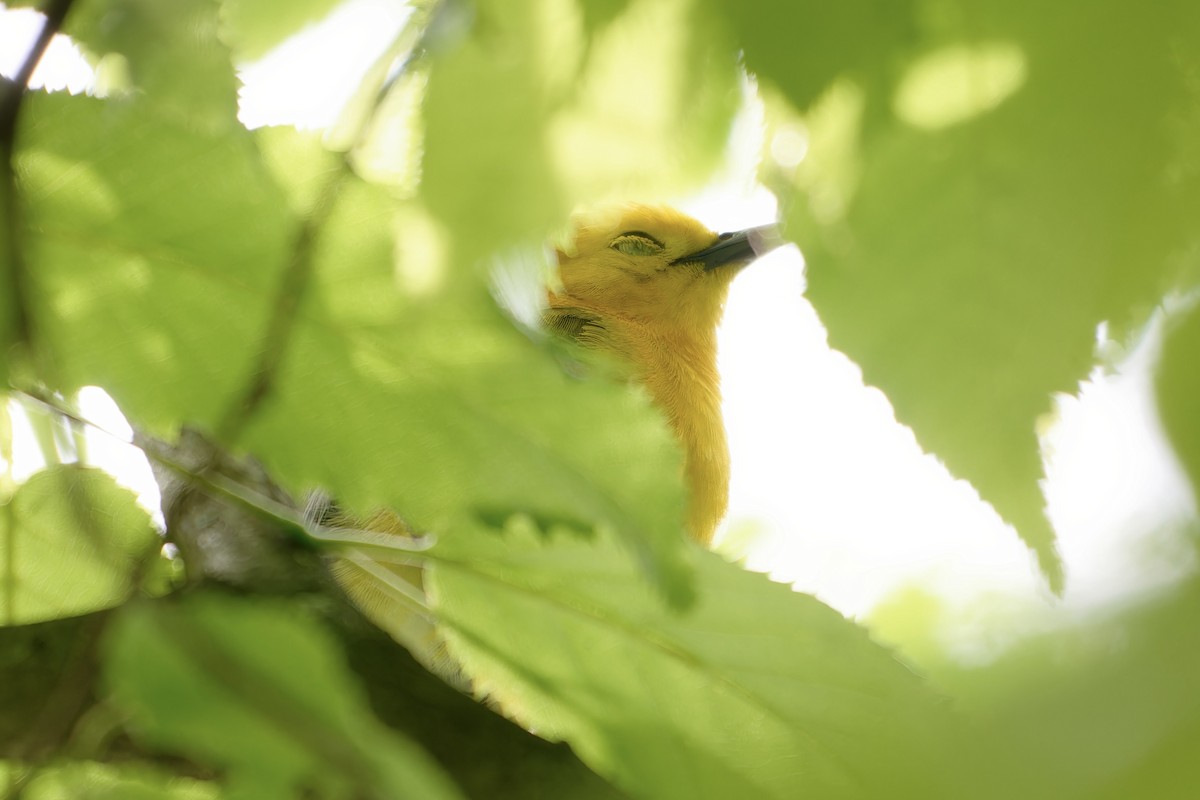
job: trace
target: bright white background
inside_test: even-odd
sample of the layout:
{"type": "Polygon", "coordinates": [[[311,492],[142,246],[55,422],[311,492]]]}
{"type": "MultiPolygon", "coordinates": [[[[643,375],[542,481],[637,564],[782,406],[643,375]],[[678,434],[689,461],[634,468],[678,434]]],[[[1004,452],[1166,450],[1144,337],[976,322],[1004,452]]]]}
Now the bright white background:
{"type": "MultiPolygon", "coordinates": [[[[725,409],[733,460],[733,481],[724,547],[753,567],[815,594],[848,615],[864,618],[895,590],[915,585],[943,600],[952,612],[938,632],[953,654],[976,661],[1020,633],[1044,629],[1151,590],[1195,569],[1194,560],[1174,524],[1194,513],[1192,495],[1158,427],[1150,379],[1159,340],[1154,327],[1110,375],[1096,372],[1075,397],[1059,398],[1059,418],[1044,440],[1049,459],[1046,492],[1067,569],[1068,587],[1063,599],[1050,597],[1027,549],[967,483],[953,479],[935,458],[922,452],[910,430],[898,424],[884,394],[863,384],[859,368],[826,345],[825,330],[804,296],[804,261],[793,245],[761,259],[735,280],[720,333],[725,409]]],[[[350,0],[321,25],[303,32],[243,72],[242,119],[250,127],[273,122],[316,128],[331,124],[348,93],[409,12],[402,0],[350,0]]],[[[753,104],[736,127],[727,174],[701,197],[680,199],[679,204],[717,230],[733,230],[774,220],[775,199],[753,180],[763,131],[753,104]]],[[[150,472],[136,450],[102,434],[90,434],[89,457],[156,502],[150,472]]],[[[51,49],[32,83],[80,92],[90,85],[91,70],[69,43],[60,39],[51,49]]],[[[38,15],[28,11],[0,11],[0,72],[12,76],[39,24],[38,15]]],[[[102,392],[84,395],[85,413],[126,436],[128,428],[102,392]]],[[[27,427],[16,420],[16,477],[36,467],[37,449],[27,427]]],[[[772,157],[793,163],[804,155],[803,132],[790,131],[765,147],[772,157]]]]}

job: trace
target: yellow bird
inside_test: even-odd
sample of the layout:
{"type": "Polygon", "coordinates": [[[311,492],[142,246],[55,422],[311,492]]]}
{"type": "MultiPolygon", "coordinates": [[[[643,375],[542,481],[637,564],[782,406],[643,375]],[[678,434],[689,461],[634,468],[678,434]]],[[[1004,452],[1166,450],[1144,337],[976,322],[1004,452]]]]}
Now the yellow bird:
{"type": "MultiPolygon", "coordinates": [[[[622,205],[575,217],[571,241],[558,251],[560,284],[550,292],[543,322],[549,331],[610,355],[631,368],[633,377],[643,383],[677,435],[685,454],[684,473],[689,495],[686,528],[697,541],[708,545],[727,507],[730,464],[720,404],[716,334],[730,282],[739,268],[780,243],[772,225],[719,235],[692,218],[665,206],[622,205]]],[[[346,593],[372,621],[402,643],[431,670],[466,688],[454,662],[448,658],[433,620],[422,612],[422,568],[377,562],[363,553],[335,559],[330,569],[346,593]]],[[[412,535],[400,516],[382,511],[364,522],[335,517],[332,523],[405,536],[412,535]]]]}
{"type": "Polygon", "coordinates": [[[781,243],[773,225],[717,235],[698,221],[669,207],[627,204],[576,217],[571,243],[558,251],[561,288],[549,293],[549,307],[543,318],[547,329],[590,348],[608,353],[629,366],[666,416],[685,453],[684,475],[689,494],[686,528],[695,540],[708,545],[727,508],[730,461],[721,411],[716,334],[731,280],[741,267],[781,243]]]}

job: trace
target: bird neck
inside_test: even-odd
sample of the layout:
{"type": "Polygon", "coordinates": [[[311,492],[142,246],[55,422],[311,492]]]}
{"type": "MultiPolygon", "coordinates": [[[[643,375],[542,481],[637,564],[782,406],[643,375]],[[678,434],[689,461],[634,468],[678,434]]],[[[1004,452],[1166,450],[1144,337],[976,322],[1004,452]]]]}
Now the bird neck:
{"type": "Polygon", "coordinates": [[[729,455],[722,416],[715,329],[703,329],[685,331],[673,327],[653,331],[644,340],[645,346],[638,356],[642,379],[652,397],[664,412],[684,451],[684,471],[689,490],[688,526],[693,538],[707,545],[726,510],[730,472],[729,455]]]}

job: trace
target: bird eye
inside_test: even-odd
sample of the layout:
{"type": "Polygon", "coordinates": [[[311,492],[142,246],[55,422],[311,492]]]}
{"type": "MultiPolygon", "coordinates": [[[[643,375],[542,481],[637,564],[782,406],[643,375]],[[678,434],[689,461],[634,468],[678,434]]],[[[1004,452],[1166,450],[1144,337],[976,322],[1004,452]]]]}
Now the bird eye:
{"type": "Polygon", "coordinates": [[[664,248],[663,244],[653,237],[640,231],[630,231],[622,234],[612,241],[610,247],[624,254],[632,256],[643,256],[654,255],[662,252],[664,248]]]}

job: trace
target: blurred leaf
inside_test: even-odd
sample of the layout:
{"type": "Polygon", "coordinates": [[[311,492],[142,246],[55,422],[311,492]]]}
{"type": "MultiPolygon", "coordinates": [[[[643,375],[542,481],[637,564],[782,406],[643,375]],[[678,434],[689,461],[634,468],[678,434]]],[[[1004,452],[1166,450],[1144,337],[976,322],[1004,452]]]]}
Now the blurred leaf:
{"type": "Polygon", "coordinates": [[[205,134],[160,115],[144,103],[52,95],[31,96],[25,112],[17,165],[27,210],[27,250],[37,281],[47,336],[55,347],[56,363],[69,389],[89,384],[103,386],[138,424],[163,432],[184,420],[212,427],[255,355],[253,345],[264,326],[270,292],[284,261],[286,240],[293,225],[283,195],[264,169],[248,133],[205,134]]]}
{"type": "Polygon", "coordinates": [[[289,37],[308,25],[318,22],[329,14],[343,0],[293,0],[283,3],[266,0],[223,0],[221,4],[222,33],[241,61],[255,61],[289,37]]]}
{"type": "Polygon", "coordinates": [[[1116,800],[1139,797],[1173,800],[1193,797],[1200,778],[1200,767],[1193,755],[1200,736],[1200,693],[1195,692],[1195,676],[1200,666],[1200,641],[1194,622],[1200,611],[1200,589],[1194,580],[1151,602],[1029,641],[991,665],[962,672],[955,682],[960,704],[972,717],[977,735],[958,744],[962,747],[945,762],[969,774],[973,797],[1069,800],[1116,800]]]}
{"type": "Polygon", "coordinates": [[[1157,387],[1158,403],[1163,423],[1171,443],[1189,475],[1196,498],[1200,500],[1200,365],[1200,309],[1193,305],[1170,322],[1157,374],[1157,387]]]}
{"type": "Polygon", "coordinates": [[[337,125],[325,134],[325,140],[331,148],[339,149],[353,146],[350,155],[356,173],[368,181],[392,185],[406,197],[416,195],[419,186],[424,138],[423,102],[428,81],[427,69],[412,66],[396,80],[380,99],[379,92],[390,68],[406,43],[402,35],[394,46],[378,60],[360,86],[358,94],[349,101],[337,125]]]}
{"type": "Polygon", "coordinates": [[[212,783],[166,774],[142,766],[129,764],[115,765],[86,762],[69,762],[56,767],[40,769],[23,789],[20,796],[26,800],[166,800],[219,800],[219,789],[212,783]]]}
{"type": "Polygon", "coordinates": [[[211,133],[228,131],[236,127],[238,81],[233,73],[230,53],[219,38],[218,4],[213,0],[104,0],[100,2],[79,3],[68,17],[66,33],[97,58],[119,59],[122,65],[118,71],[128,74],[133,89],[154,105],[162,115],[184,126],[211,133]]]}
{"type": "Polygon", "coordinates": [[[287,797],[306,792],[309,797],[456,798],[460,793],[425,753],[376,722],[325,632],[288,606],[201,594],[181,603],[128,607],[110,636],[106,674],[116,702],[130,715],[130,729],[147,743],[217,767],[226,773],[231,796],[287,797]]]}
{"type": "Polygon", "coordinates": [[[10,502],[0,507],[0,624],[21,624],[85,613],[125,602],[134,587],[129,584],[139,560],[156,546],[158,538],[147,513],[137,504],[135,494],[117,485],[112,477],[99,470],[64,464],[38,472],[18,488],[10,502]]]}
{"type": "Polygon", "coordinates": [[[732,40],[706,3],[693,0],[632,0],[610,19],[593,9],[585,10],[584,57],[562,105],[552,119],[546,140],[554,158],[555,168],[572,204],[593,203],[604,197],[622,200],[676,196],[702,188],[718,165],[729,138],[732,120],[741,103],[741,77],[732,40]]]}
{"type": "Polygon", "coordinates": [[[872,643],[864,632],[818,601],[704,553],[698,555],[698,603],[686,613],[673,613],[651,594],[626,555],[603,536],[591,542],[540,532],[528,521],[515,517],[503,535],[483,530],[437,547],[429,570],[431,592],[452,652],[462,661],[480,691],[545,737],[566,739],[588,764],[638,796],[666,798],[927,796],[937,785],[935,739],[949,721],[935,696],[888,652],[872,643]]]}
{"type": "Polygon", "coordinates": [[[443,44],[435,57],[425,101],[426,134],[421,193],[429,208],[450,231],[450,244],[463,265],[469,265],[491,250],[540,239],[556,224],[566,209],[547,158],[545,133],[555,77],[573,69],[570,63],[556,65],[540,58],[549,48],[548,37],[563,38],[560,28],[537,24],[540,11],[567,13],[563,2],[538,3],[533,0],[484,0],[474,5],[474,22],[467,37],[443,44]]]}
{"type": "Polygon", "coordinates": [[[632,0],[594,0],[580,4],[585,29],[589,31],[595,31],[603,28],[613,21],[626,11],[632,0]]]}
{"type": "Polygon", "coordinates": [[[862,365],[865,381],[886,391],[901,422],[912,426],[923,446],[943,459],[953,473],[970,480],[1035,550],[1052,586],[1061,587],[1062,576],[1038,483],[1043,473],[1035,430],[1056,392],[1071,392],[1092,366],[1097,325],[1106,320],[1121,332],[1135,324],[1172,283],[1180,252],[1195,239],[1193,222],[1200,211],[1194,141],[1200,128],[1185,112],[1196,99],[1187,74],[1195,65],[1182,32],[1197,22],[1194,4],[1166,3],[1150,8],[1123,3],[1058,5],[1052,14],[1039,3],[987,4],[970,15],[958,3],[944,2],[926,20],[926,57],[904,80],[895,110],[908,116],[868,139],[861,136],[862,90],[844,83],[826,95],[810,117],[812,148],[795,173],[776,183],[788,207],[787,222],[808,257],[808,294],[829,330],[830,343],[862,365]]]}
{"type": "Polygon", "coordinates": [[[757,76],[775,84],[798,109],[806,109],[837,77],[848,76],[885,93],[894,77],[895,63],[912,48],[917,38],[917,3],[912,0],[846,0],[836,3],[778,0],[761,0],[751,3],[723,0],[728,25],[737,33],[744,51],[746,67],[757,76]]]}
{"type": "Polygon", "coordinates": [[[300,131],[287,126],[268,126],[255,129],[254,134],[260,155],[271,177],[283,191],[292,213],[298,217],[308,213],[320,202],[322,194],[329,182],[330,175],[337,173],[341,168],[340,157],[322,146],[322,133],[314,131],[300,131]]]}
{"type": "Polygon", "coordinates": [[[632,0],[618,9],[610,4],[583,12],[570,0],[486,0],[477,4],[469,35],[436,51],[427,94],[422,196],[445,227],[460,264],[471,264],[483,253],[546,237],[572,207],[619,195],[621,199],[677,194],[700,187],[715,167],[740,100],[735,50],[706,6],[690,0],[632,0]]]}

